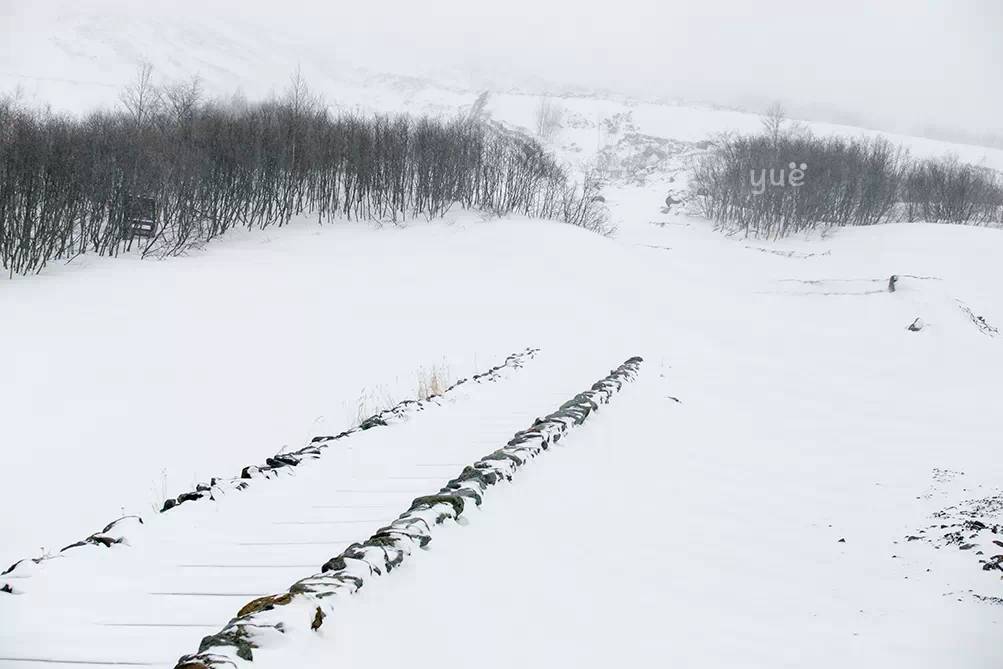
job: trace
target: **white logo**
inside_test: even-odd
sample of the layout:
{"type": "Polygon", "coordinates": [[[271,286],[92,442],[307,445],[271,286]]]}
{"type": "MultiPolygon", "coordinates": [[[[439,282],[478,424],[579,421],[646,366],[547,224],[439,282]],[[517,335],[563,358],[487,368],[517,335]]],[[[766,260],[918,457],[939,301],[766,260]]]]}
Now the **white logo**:
{"type": "MultiPolygon", "coordinates": [[[[789,171],[784,168],[776,169],[770,167],[768,185],[772,187],[782,187],[786,185],[796,188],[802,186],[806,171],[808,167],[806,163],[800,163],[790,162],[788,166],[789,171]]],[[[750,170],[750,182],[753,194],[760,195],[765,192],[767,185],[767,170],[763,168],[758,171],[754,169],[750,170]]]]}

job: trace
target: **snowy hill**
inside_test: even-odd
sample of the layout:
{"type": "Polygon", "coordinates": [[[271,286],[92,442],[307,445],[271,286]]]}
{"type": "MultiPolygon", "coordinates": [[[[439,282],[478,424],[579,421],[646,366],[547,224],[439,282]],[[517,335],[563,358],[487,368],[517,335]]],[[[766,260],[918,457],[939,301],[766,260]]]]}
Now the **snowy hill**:
{"type": "MultiPolygon", "coordinates": [[[[160,83],[200,77],[206,95],[224,97],[238,94],[255,101],[282,92],[297,69],[335,111],[449,116],[467,113],[484,89],[446,75],[433,78],[388,73],[364,66],[365,55],[331,43],[321,43],[230,13],[218,16],[208,13],[196,22],[167,8],[47,3],[42,6],[9,7],[0,59],[0,92],[17,91],[27,103],[75,113],[118,106],[120,93],[135,77],[140,63],[150,63],[160,83]]],[[[557,92],[553,101],[565,112],[561,130],[550,140],[551,148],[572,166],[591,166],[599,153],[620,153],[647,137],[690,143],[704,142],[723,132],[758,132],[761,116],[752,113],[673,101],[640,100],[608,93],[557,92]]],[[[1003,171],[1003,150],[893,134],[807,120],[806,125],[819,134],[885,136],[923,158],[953,154],[967,162],[1003,171]]],[[[535,115],[542,96],[514,88],[490,89],[486,111],[497,120],[535,134],[535,115]]]]}
{"type": "MultiPolygon", "coordinates": [[[[450,661],[501,667],[652,663],[699,667],[999,667],[1003,502],[999,381],[1003,374],[1003,230],[923,224],[882,225],[772,242],[721,235],[705,220],[661,209],[665,195],[685,182],[688,162],[716,132],[758,130],[757,115],[697,106],[583,95],[558,97],[563,126],[547,143],[565,163],[583,169],[604,160],[611,177],[603,193],[619,234],[608,239],[568,225],[453,211],[443,220],[382,227],[361,223],[320,226],[304,217],[283,228],[230,234],[184,257],[155,260],[87,256],[0,284],[0,349],[9,353],[0,388],[6,478],[0,492],[0,568],[30,557],[1,577],[0,667],[85,664],[171,667],[256,597],[283,592],[460,472],[635,354],[645,358],[638,379],[507,483],[485,493],[484,508],[437,531],[429,548],[351,597],[334,597],[333,623],[310,631],[311,611],[295,609],[298,627],[260,637],[252,666],[437,666],[450,661]],[[243,468],[340,432],[396,402],[415,397],[433,367],[455,380],[484,371],[525,347],[540,347],[535,358],[482,384],[466,384],[399,424],[363,432],[285,475],[249,478],[249,487],[159,513],[165,501],[219,478],[239,480],[243,468]],[[92,534],[119,539],[105,524],[131,514],[120,543],[59,550],[92,534]]],[[[0,55],[0,83],[22,83],[25,99],[76,111],[112,104],[141,59],[166,78],[201,74],[208,92],[265,96],[299,66],[312,86],[341,110],[466,114],[482,91],[368,71],[331,52],[304,47],[288,36],[248,30],[237,17],[195,30],[164,16],[108,15],[68,6],[59,12],[16,9],[35,29],[10,34],[0,55]]],[[[492,90],[485,110],[492,118],[533,133],[539,95],[492,90]]],[[[918,156],[956,153],[966,160],[1003,170],[1003,151],[894,136],[918,156]]],[[[860,129],[812,124],[818,132],[858,134],[860,129]]]]}

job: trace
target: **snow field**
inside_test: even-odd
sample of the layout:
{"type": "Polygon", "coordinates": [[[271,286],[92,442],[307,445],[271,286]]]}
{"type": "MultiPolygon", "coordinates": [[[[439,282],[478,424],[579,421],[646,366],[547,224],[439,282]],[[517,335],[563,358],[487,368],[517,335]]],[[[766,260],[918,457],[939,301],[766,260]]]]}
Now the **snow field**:
{"type": "Polygon", "coordinates": [[[647,369],[610,412],[600,412],[567,450],[558,447],[460,528],[443,528],[430,559],[413,561],[344,602],[319,631],[289,632],[255,653],[255,664],[289,666],[334,662],[397,662],[395,652],[373,660],[373,647],[423,648],[422,666],[482,653],[485,635],[522,641],[493,644],[486,665],[576,660],[586,667],[658,656],[688,666],[944,666],[998,666],[1000,609],[977,598],[998,593],[998,575],[983,572],[972,551],[905,540],[950,505],[999,494],[997,380],[1003,372],[1002,339],[985,334],[959,306],[958,299],[991,324],[1003,323],[1000,231],[932,225],[889,225],[775,242],[722,237],[699,219],[660,213],[663,194],[653,185],[606,192],[620,236],[610,241],[561,225],[457,215],[443,223],[377,230],[354,225],[318,229],[305,223],[261,236],[234,236],[188,258],[159,262],[92,260],[7,286],[0,300],[17,327],[0,329],[20,383],[4,385],[7,433],[16,444],[8,464],[17,474],[3,491],[5,552],[31,553],[32,536],[72,537],[146,498],[129,480],[197,465],[172,492],[346,425],[315,421],[360,388],[443,356],[462,376],[528,342],[547,352],[506,384],[511,396],[457,412],[427,412],[387,433],[439,420],[460,422],[380,451],[378,430],[367,430],[330,470],[371,481],[365,485],[309,484],[309,470],[329,472],[323,462],[213,504],[185,504],[170,512],[173,541],[145,553],[141,543],[46,566],[46,590],[0,599],[1,656],[170,663],[253,598],[280,591],[358,538],[391,521],[430,481],[388,493],[423,465],[442,464],[433,487],[592,381],[593,370],[638,352],[647,369]],[[304,518],[304,506],[388,506],[384,516],[361,516],[362,509],[314,509],[304,518]],[[87,341],[103,360],[123,360],[97,369],[73,344],[87,341]],[[129,347],[139,331],[152,337],[156,358],[129,347]],[[354,519],[374,522],[333,524],[321,547],[312,523],[354,519]],[[454,431],[466,421],[478,421],[476,444],[454,431]],[[902,277],[894,294],[882,288],[893,273],[902,277]],[[27,597],[52,599],[33,614],[27,597]],[[950,486],[939,482],[943,469],[958,472],[950,486]],[[917,333],[906,329],[919,316],[927,325],[917,333]],[[435,448],[456,456],[424,459],[435,448]],[[574,486],[563,477],[573,460],[574,486]]]}

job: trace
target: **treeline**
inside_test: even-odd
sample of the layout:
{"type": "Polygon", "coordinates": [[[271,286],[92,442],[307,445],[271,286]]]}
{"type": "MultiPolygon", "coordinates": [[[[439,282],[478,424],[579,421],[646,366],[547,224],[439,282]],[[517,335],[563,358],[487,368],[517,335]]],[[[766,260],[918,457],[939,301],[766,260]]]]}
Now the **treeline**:
{"type": "Polygon", "coordinates": [[[533,140],[472,117],[444,120],[380,116],[332,116],[297,77],[284,98],[258,103],[205,101],[198,83],[156,88],[145,71],[123,96],[126,111],[96,113],[79,120],[0,101],[0,264],[9,274],[37,272],[49,262],[86,253],[113,256],[128,250],[159,255],[177,254],[235,228],[258,228],[285,224],[296,215],[309,214],[321,222],[347,218],[398,222],[414,216],[438,217],[454,205],[499,214],[517,214],[556,219],[602,232],[606,214],[594,197],[594,185],[574,186],[562,168],[533,140]],[[136,201],[155,204],[155,232],[137,239],[129,217],[136,201]]]}
{"type": "Polygon", "coordinates": [[[998,173],[961,162],[953,158],[940,159],[915,162],[906,170],[901,183],[901,205],[897,213],[899,220],[959,223],[977,225],[1003,224],[1003,183],[998,173]]]}
{"type": "Polygon", "coordinates": [[[1003,183],[998,173],[949,158],[919,161],[884,139],[817,137],[804,130],[779,132],[777,125],[767,125],[767,131],[760,135],[724,137],[696,167],[693,184],[704,214],[725,228],[759,236],[781,237],[798,232],[843,225],[870,225],[883,222],[920,221],[980,225],[1003,224],[1003,183]]]}

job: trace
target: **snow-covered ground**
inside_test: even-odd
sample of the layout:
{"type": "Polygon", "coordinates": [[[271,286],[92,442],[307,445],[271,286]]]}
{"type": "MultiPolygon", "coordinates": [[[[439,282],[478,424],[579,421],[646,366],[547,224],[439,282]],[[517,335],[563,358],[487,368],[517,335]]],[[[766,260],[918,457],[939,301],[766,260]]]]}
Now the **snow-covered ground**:
{"type": "MultiPolygon", "coordinates": [[[[324,642],[262,650],[258,661],[286,667],[299,652],[351,661],[388,634],[404,643],[426,638],[428,666],[492,642],[491,665],[571,656],[588,665],[653,654],[703,666],[843,666],[847,663],[994,666],[1003,658],[994,639],[1003,610],[974,597],[999,595],[999,576],[982,570],[972,552],[904,539],[933,523],[932,513],[967,499],[998,494],[1003,466],[996,455],[1001,339],[982,333],[959,306],[958,299],[992,324],[1003,323],[1003,238],[998,230],[910,224],[841,230],[827,237],[771,243],[723,237],[699,219],[659,213],[660,197],[649,189],[628,187],[607,191],[619,235],[611,240],[558,224],[457,215],[452,221],[395,228],[303,225],[216,242],[194,257],[158,261],[90,260],[9,284],[0,293],[4,350],[19,351],[2,387],[8,480],[3,490],[3,560],[10,561],[84,537],[124,511],[148,517],[144,531],[181,545],[156,564],[302,565],[302,577],[337,551],[326,545],[293,557],[268,549],[217,562],[205,534],[243,542],[249,519],[265,541],[279,541],[292,527],[274,526],[253,495],[227,500],[218,513],[243,513],[227,533],[151,514],[151,496],[166,469],[169,495],[350,423],[361,389],[381,382],[401,397],[414,394],[416,367],[442,361],[461,377],[529,344],[544,348],[539,359],[515,374],[505,398],[487,411],[451,414],[457,439],[473,441],[475,458],[631,354],[646,357],[640,382],[474,515],[468,526],[449,530],[417,559],[346,604],[324,642]],[[556,479],[558,462],[575,470],[574,485],[556,479]],[[884,289],[892,273],[902,275],[894,294],[884,289]],[[919,333],[905,329],[919,316],[926,325],[919,333]]],[[[185,583],[144,583],[121,611],[91,604],[107,586],[93,575],[146,559],[141,545],[46,562],[20,595],[0,599],[5,631],[0,657],[19,657],[51,635],[37,612],[62,609],[70,638],[116,639],[105,647],[45,644],[46,658],[170,661],[195,647],[204,629],[145,628],[168,645],[147,644],[133,627],[87,628],[88,623],[178,623],[160,594],[185,583]],[[93,595],[53,594],[68,577],[93,595]]],[[[208,578],[221,591],[248,595],[287,588],[299,567],[235,575],[224,569],[208,578]]],[[[426,462],[460,464],[446,439],[415,438],[395,427],[378,437],[426,462]]],[[[247,598],[182,602],[189,624],[221,626],[247,598]]],[[[285,520],[313,517],[281,490],[305,478],[260,484],[285,520]]],[[[407,425],[435,431],[431,412],[407,425]]],[[[349,467],[347,481],[373,472],[349,467]]],[[[362,529],[337,540],[363,539],[362,529]]]]}
{"type": "MultiPolygon", "coordinates": [[[[256,595],[281,591],[457,472],[633,354],[646,358],[640,378],[590,421],[489,496],[465,526],[446,526],[427,551],[340,604],[332,625],[260,648],[254,663],[278,667],[355,663],[430,666],[472,658],[487,666],[652,663],[707,667],[1000,666],[1001,572],[982,570],[980,561],[1003,552],[988,531],[953,542],[941,538],[972,507],[986,524],[1003,521],[1003,463],[998,456],[1003,339],[978,325],[1003,325],[1003,230],[916,224],[886,225],[774,242],[723,236],[702,219],[661,211],[665,193],[685,187],[688,157],[717,132],[758,129],[755,115],[686,105],[581,96],[560,98],[565,126],[547,145],[571,166],[584,168],[604,154],[633,167],[603,190],[619,233],[608,239],[566,225],[453,212],[443,221],[377,228],[364,223],[319,227],[303,219],[283,229],[231,234],[186,257],[161,260],[83,258],[0,284],[0,348],[8,353],[0,384],[0,429],[5,475],[0,491],[0,566],[62,549],[127,513],[145,517],[125,547],[81,549],[1,579],[23,594],[0,593],[0,666],[31,667],[27,659],[172,664],[256,595]],[[335,433],[396,400],[412,397],[431,367],[466,377],[530,345],[541,355],[497,384],[473,387],[403,425],[352,437],[351,447],[226,499],[156,514],[165,499],[322,434],[335,433]]],[[[163,17],[120,16],[116,25],[69,4],[63,13],[20,14],[52,29],[46,44],[12,32],[0,53],[0,83],[23,83],[24,100],[76,111],[113,103],[142,55],[167,79],[198,71],[212,90],[262,96],[297,67],[336,109],[451,114],[468,111],[480,91],[374,74],[274,36],[243,32],[238,18],[202,32],[181,29],[163,17]]],[[[538,96],[495,90],[486,109],[498,121],[531,130],[538,96]]],[[[1003,170],[1003,151],[893,136],[919,155],[957,154],[966,160],[1003,170]]],[[[816,131],[857,134],[858,129],[812,124],[816,131]]]]}

